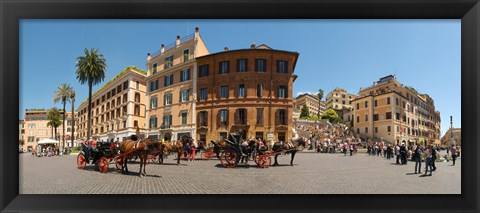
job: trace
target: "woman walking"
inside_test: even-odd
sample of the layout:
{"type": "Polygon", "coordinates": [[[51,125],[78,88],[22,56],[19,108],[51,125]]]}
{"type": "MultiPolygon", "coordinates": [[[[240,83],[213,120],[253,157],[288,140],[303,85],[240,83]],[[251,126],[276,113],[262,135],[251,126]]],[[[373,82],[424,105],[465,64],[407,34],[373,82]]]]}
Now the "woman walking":
{"type": "Polygon", "coordinates": [[[426,163],[425,174],[423,175],[427,175],[428,169],[429,168],[430,168],[430,172],[429,176],[433,175],[432,174],[433,169],[432,164],[432,146],[430,145],[426,151],[426,163]]]}
{"type": "Polygon", "coordinates": [[[195,158],[197,145],[196,141],[193,141],[191,146],[190,148],[189,157],[189,161],[195,161],[195,158]]]}

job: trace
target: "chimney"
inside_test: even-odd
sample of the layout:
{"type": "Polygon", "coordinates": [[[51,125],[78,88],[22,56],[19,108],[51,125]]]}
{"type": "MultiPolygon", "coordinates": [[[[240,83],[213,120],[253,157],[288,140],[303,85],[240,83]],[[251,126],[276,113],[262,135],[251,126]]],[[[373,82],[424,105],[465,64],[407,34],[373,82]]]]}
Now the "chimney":
{"type": "Polygon", "coordinates": [[[255,43],[252,43],[250,47],[251,49],[255,49],[256,46],[255,43]]]}
{"type": "Polygon", "coordinates": [[[177,35],[176,46],[180,45],[180,37],[181,36],[177,35]]]}
{"type": "Polygon", "coordinates": [[[151,58],[151,57],[150,53],[147,53],[147,60],[148,62],[151,58]]]}
{"type": "Polygon", "coordinates": [[[199,34],[199,29],[197,25],[195,28],[195,34],[194,39],[196,40],[198,38],[199,34]]]}
{"type": "Polygon", "coordinates": [[[224,47],[224,51],[229,51],[228,47],[224,47]]]}
{"type": "Polygon", "coordinates": [[[161,53],[163,54],[165,50],[164,45],[165,44],[161,44],[161,53]]]}

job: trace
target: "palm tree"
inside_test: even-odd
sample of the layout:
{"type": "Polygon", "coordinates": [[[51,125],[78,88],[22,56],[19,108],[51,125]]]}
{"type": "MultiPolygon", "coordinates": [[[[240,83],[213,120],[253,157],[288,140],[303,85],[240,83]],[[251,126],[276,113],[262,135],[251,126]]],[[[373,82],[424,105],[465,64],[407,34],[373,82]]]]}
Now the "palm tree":
{"type": "Polygon", "coordinates": [[[105,60],[102,54],[98,54],[98,49],[92,48],[90,51],[86,49],[84,51],[85,55],[77,58],[77,62],[76,66],[77,68],[76,72],[77,78],[81,84],[87,83],[89,88],[88,104],[87,127],[87,139],[91,138],[90,137],[91,119],[91,108],[92,102],[91,104],[92,89],[93,85],[96,85],[102,82],[104,79],[107,65],[105,60]]]}
{"type": "Polygon", "coordinates": [[[71,138],[71,142],[72,148],[74,144],[74,140],[75,124],[74,110],[75,94],[75,90],[72,88],[69,95],[70,95],[70,99],[72,104],[72,129],[71,138]]]}
{"type": "Polygon", "coordinates": [[[317,117],[320,117],[320,107],[321,99],[323,98],[324,94],[324,93],[323,89],[319,89],[319,91],[317,95],[318,97],[318,106],[317,117]]]}
{"type": "Polygon", "coordinates": [[[65,146],[65,127],[66,121],[65,123],[66,117],[66,111],[65,109],[66,103],[70,101],[70,95],[72,88],[69,84],[63,83],[56,89],[58,89],[54,94],[54,103],[57,103],[61,101],[63,105],[63,124],[62,148],[66,147],[65,146]]]}
{"type": "MultiPolygon", "coordinates": [[[[52,128],[52,132],[54,128],[55,130],[55,134],[54,138],[57,139],[57,129],[62,123],[62,121],[60,119],[60,113],[57,108],[53,107],[55,108],[50,109],[47,114],[47,119],[48,121],[47,126],[53,127],[52,128]]],[[[53,132],[52,135],[53,137],[53,132]]]]}

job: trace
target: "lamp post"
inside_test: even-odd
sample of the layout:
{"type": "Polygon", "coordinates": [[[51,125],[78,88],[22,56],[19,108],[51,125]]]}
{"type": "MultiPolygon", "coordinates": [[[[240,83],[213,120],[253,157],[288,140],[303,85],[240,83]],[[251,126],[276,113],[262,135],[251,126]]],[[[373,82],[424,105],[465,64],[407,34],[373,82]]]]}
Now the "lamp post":
{"type": "Polygon", "coordinates": [[[456,143],[454,138],[453,137],[453,123],[452,116],[450,116],[450,125],[451,123],[450,130],[450,135],[451,137],[449,141],[449,145],[452,146],[450,145],[455,145],[456,143]]]}

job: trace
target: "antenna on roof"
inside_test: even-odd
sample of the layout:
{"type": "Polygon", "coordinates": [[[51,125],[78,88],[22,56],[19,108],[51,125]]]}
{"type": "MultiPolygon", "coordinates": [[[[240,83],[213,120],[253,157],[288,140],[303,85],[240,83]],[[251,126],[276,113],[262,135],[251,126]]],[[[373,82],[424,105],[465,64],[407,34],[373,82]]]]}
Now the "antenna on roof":
{"type": "Polygon", "coordinates": [[[394,76],[396,76],[396,74],[397,68],[395,68],[394,76]]]}

